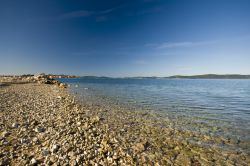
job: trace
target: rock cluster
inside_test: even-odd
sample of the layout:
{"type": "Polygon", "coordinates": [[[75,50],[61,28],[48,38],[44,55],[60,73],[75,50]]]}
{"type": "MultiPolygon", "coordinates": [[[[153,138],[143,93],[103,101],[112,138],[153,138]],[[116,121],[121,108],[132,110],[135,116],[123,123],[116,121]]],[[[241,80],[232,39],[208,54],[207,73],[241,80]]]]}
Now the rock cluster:
{"type": "MultiPolygon", "coordinates": [[[[70,96],[65,90],[58,87],[45,84],[30,83],[28,84],[15,84],[0,88],[0,165],[92,165],[96,166],[113,165],[153,165],[157,166],[162,165],[191,165],[195,166],[206,165],[248,165],[250,162],[250,155],[244,152],[219,148],[215,146],[205,146],[198,144],[199,140],[207,141],[207,145],[215,145],[222,141],[220,138],[216,139],[197,134],[190,131],[183,131],[172,128],[162,124],[150,114],[145,113],[125,111],[121,109],[104,108],[97,105],[82,105],[76,102],[73,96],[70,96]],[[196,141],[196,143],[192,143],[191,139],[196,141]]],[[[44,76],[38,78],[38,80],[43,80],[44,76]]]]}
{"type": "Polygon", "coordinates": [[[35,75],[33,78],[34,80],[40,84],[54,84],[60,87],[61,88],[66,88],[67,86],[66,84],[59,82],[61,81],[56,80],[51,76],[47,75],[43,73],[41,74],[35,75]]]}
{"type": "Polygon", "coordinates": [[[58,78],[56,77],[51,75],[47,75],[43,73],[35,75],[34,76],[30,75],[18,76],[0,77],[0,85],[4,83],[16,84],[25,83],[34,83],[45,84],[49,84],[56,85],[61,88],[66,88],[67,86],[66,84],[59,81],[53,78],[58,78]]]}

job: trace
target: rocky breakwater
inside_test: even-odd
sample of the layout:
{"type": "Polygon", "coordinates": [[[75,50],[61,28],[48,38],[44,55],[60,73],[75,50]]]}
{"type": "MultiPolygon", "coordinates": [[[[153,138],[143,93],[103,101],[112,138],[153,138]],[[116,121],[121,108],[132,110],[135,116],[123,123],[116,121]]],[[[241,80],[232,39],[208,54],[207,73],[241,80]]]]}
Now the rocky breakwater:
{"type": "Polygon", "coordinates": [[[64,83],[62,83],[59,81],[54,79],[54,77],[49,75],[43,74],[37,74],[39,75],[35,75],[33,78],[33,80],[40,84],[54,84],[62,88],[66,88],[68,86],[64,83]]]}
{"type": "Polygon", "coordinates": [[[191,165],[195,166],[206,165],[248,165],[250,162],[249,154],[239,151],[232,151],[219,148],[216,146],[204,146],[198,142],[207,140],[207,145],[212,144],[216,145],[224,140],[219,138],[217,139],[188,131],[183,131],[170,127],[168,122],[163,126],[159,119],[153,117],[154,115],[147,113],[133,112],[126,110],[101,107],[97,105],[90,106],[81,104],[75,101],[75,98],[67,93],[64,88],[59,88],[56,83],[51,85],[46,83],[47,79],[43,76],[36,79],[41,83],[16,84],[12,84],[8,86],[0,87],[0,165],[92,165],[96,166],[107,165],[153,165],[157,166],[162,165],[191,165]],[[197,143],[192,143],[191,139],[197,143]]]}
{"type": "Polygon", "coordinates": [[[56,85],[61,88],[66,88],[67,86],[66,84],[54,79],[58,77],[56,77],[53,75],[47,75],[43,73],[35,75],[30,75],[12,76],[0,76],[0,85],[13,84],[19,84],[32,83],[47,84],[56,85]]]}

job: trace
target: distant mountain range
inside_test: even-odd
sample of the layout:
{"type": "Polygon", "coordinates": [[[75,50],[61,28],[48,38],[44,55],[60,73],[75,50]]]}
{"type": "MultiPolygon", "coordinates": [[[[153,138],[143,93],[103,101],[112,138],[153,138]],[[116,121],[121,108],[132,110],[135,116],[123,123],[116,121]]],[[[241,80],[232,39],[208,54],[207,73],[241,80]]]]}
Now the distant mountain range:
{"type": "MultiPolygon", "coordinates": [[[[184,76],[186,75],[177,75],[166,77],[158,77],[154,76],[148,77],[121,77],[115,78],[115,77],[97,76],[84,76],[66,75],[62,74],[58,75],[48,74],[51,78],[74,78],[91,79],[250,79],[250,75],[231,74],[220,75],[216,74],[212,74],[196,75],[184,76]]],[[[26,77],[35,76],[32,74],[28,74],[19,76],[20,77],[26,77]]],[[[16,77],[18,76],[10,75],[0,75],[0,77],[16,77]]]]}
{"type": "Polygon", "coordinates": [[[246,75],[232,74],[221,75],[213,74],[206,74],[202,75],[195,75],[189,76],[177,75],[168,77],[164,77],[167,78],[182,79],[250,79],[250,75],[246,75]]]}
{"type": "MultiPolygon", "coordinates": [[[[177,75],[166,77],[154,77],[156,76],[148,77],[129,77],[119,78],[122,79],[250,79],[250,75],[231,74],[222,75],[212,74],[211,74],[206,74],[202,75],[190,75],[192,76],[177,75]]],[[[112,77],[106,77],[88,76],[84,76],[79,78],[88,79],[115,79],[112,77]]]]}

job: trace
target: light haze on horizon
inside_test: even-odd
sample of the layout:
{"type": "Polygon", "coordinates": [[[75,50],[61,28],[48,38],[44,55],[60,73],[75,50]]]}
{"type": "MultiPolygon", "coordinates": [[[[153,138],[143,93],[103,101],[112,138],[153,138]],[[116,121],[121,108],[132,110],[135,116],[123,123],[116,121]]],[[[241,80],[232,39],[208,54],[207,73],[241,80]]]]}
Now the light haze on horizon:
{"type": "Polygon", "coordinates": [[[42,72],[56,74],[90,75],[119,77],[136,76],[166,76],[175,75],[218,74],[250,74],[250,0],[206,0],[202,1],[196,0],[115,0],[111,1],[81,0],[70,1],[66,0],[21,0],[0,0],[0,74],[33,74],[42,72]]]}

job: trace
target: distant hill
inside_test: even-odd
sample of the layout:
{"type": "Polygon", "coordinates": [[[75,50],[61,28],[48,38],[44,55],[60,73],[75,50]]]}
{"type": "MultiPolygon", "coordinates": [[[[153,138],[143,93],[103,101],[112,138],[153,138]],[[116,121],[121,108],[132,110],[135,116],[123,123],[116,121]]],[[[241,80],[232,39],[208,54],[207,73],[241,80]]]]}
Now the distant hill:
{"type": "Polygon", "coordinates": [[[195,75],[189,76],[177,75],[168,77],[164,77],[167,78],[183,79],[250,79],[250,75],[246,75],[232,74],[221,75],[213,74],[206,74],[202,75],[195,75]]]}
{"type": "Polygon", "coordinates": [[[79,78],[84,79],[114,79],[112,77],[98,76],[82,76],[79,78]]]}
{"type": "Polygon", "coordinates": [[[205,74],[203,75],[193,75],[191,76],[177,75],[166,77],[158,77],[154,76],[148,77],[115,77],[97,76],[74,76],[60,75],[61,78],[72,78],[89,79],[250,79],[250,75],[246,75],[232,74],[221,75],[213,74],[205,74]]]}

